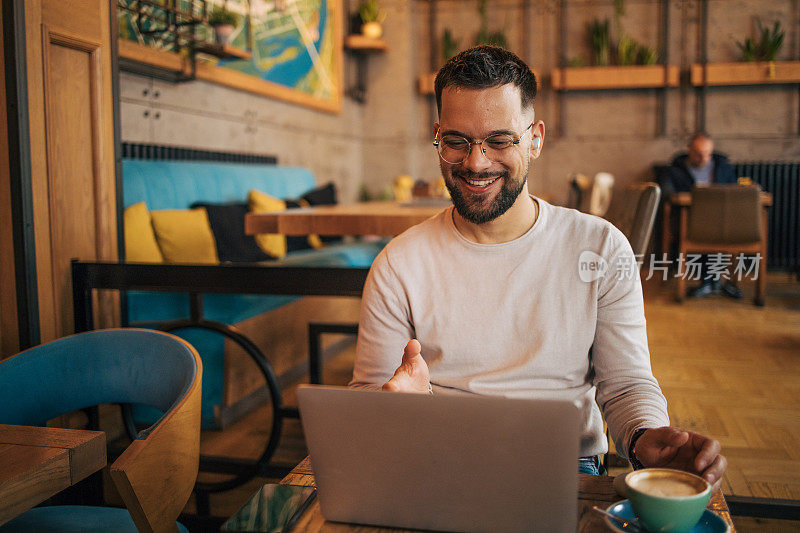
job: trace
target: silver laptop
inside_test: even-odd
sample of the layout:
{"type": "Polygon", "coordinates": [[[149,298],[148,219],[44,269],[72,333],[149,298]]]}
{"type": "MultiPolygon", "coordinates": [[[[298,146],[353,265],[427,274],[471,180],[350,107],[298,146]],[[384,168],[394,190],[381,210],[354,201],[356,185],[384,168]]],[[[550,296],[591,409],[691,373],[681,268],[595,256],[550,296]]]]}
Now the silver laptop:
{"type": "Polygon", "coordinates": [[[577,519],[577,478],[579,443],[579,410],[572,402],[556,400],[526,400],[466,395],[425,395],[366,391],[324,386],[301,386],[298,395],[303,427],[312,462],[323,516],[332,521],[429,530],[475,532],[524,531],[575,532],[577,519]]]}

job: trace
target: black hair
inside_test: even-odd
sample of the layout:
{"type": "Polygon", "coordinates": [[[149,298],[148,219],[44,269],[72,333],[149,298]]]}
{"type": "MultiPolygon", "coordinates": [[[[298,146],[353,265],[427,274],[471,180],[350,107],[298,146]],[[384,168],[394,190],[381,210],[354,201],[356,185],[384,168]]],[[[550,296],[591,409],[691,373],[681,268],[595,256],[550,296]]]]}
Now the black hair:
{"type": "Polygon", "coordinates": [[[495,87],[511,83],[520,89],[522,109],[526,109],[533,106],[537,90],[537,82],[535,76],[531,70],[517,55],[500,47],[487,45],[481,45],[462,51],[447,62],[438,72],[435,81],[435,92],[438,112],[441,112],[441,99],[443,90],[449,86],[476,89],[482,89],[495,87]]]}

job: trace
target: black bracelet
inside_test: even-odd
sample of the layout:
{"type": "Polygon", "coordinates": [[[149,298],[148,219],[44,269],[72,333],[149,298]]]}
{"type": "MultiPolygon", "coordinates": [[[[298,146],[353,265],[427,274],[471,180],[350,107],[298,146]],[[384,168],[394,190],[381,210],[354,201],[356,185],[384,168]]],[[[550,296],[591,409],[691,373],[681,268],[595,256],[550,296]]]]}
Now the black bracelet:
{"type": "Polygon", "coordinates": [[[631,438],[630,443],[628,449],[628,457],[631,464],[634,470],[639,470],[645,468],[645,466],[638,459],[635,454],[635,446],[637,441],[644,433],[648,428],[640,428],[636,430],[631,438]]]}

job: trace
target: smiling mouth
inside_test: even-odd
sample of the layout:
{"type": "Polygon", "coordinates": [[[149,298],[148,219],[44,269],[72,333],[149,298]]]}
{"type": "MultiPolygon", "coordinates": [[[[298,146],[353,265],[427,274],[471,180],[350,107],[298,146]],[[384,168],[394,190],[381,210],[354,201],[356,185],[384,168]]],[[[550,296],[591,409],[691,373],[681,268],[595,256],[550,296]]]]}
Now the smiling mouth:
{"type": "Polygon", "coordinates": [[[484,179],[480,180],[476,179],[460,178],[464,181],[469,185],[473,187],[486,187],[490,185],[501,178],[498,176],[490,179],[484,179]]]}

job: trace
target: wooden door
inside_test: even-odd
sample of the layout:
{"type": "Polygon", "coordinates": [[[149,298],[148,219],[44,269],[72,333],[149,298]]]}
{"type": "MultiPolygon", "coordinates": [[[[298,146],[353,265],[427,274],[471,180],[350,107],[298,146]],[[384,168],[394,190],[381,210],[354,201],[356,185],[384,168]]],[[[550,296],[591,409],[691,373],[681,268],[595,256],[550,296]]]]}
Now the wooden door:
{"type": "MultiPolygon", "coordinates": [[[[25,17],[34,227],[41,343],[73,332],[70,260],[116,260],[117,256],[111,56],[109,0],[35,0],[25,3],[25,17]]],[[[110,327],[118,323],[117,307],[111,297],[105,296],[99,304],[98,327],[110,327]]]]}

